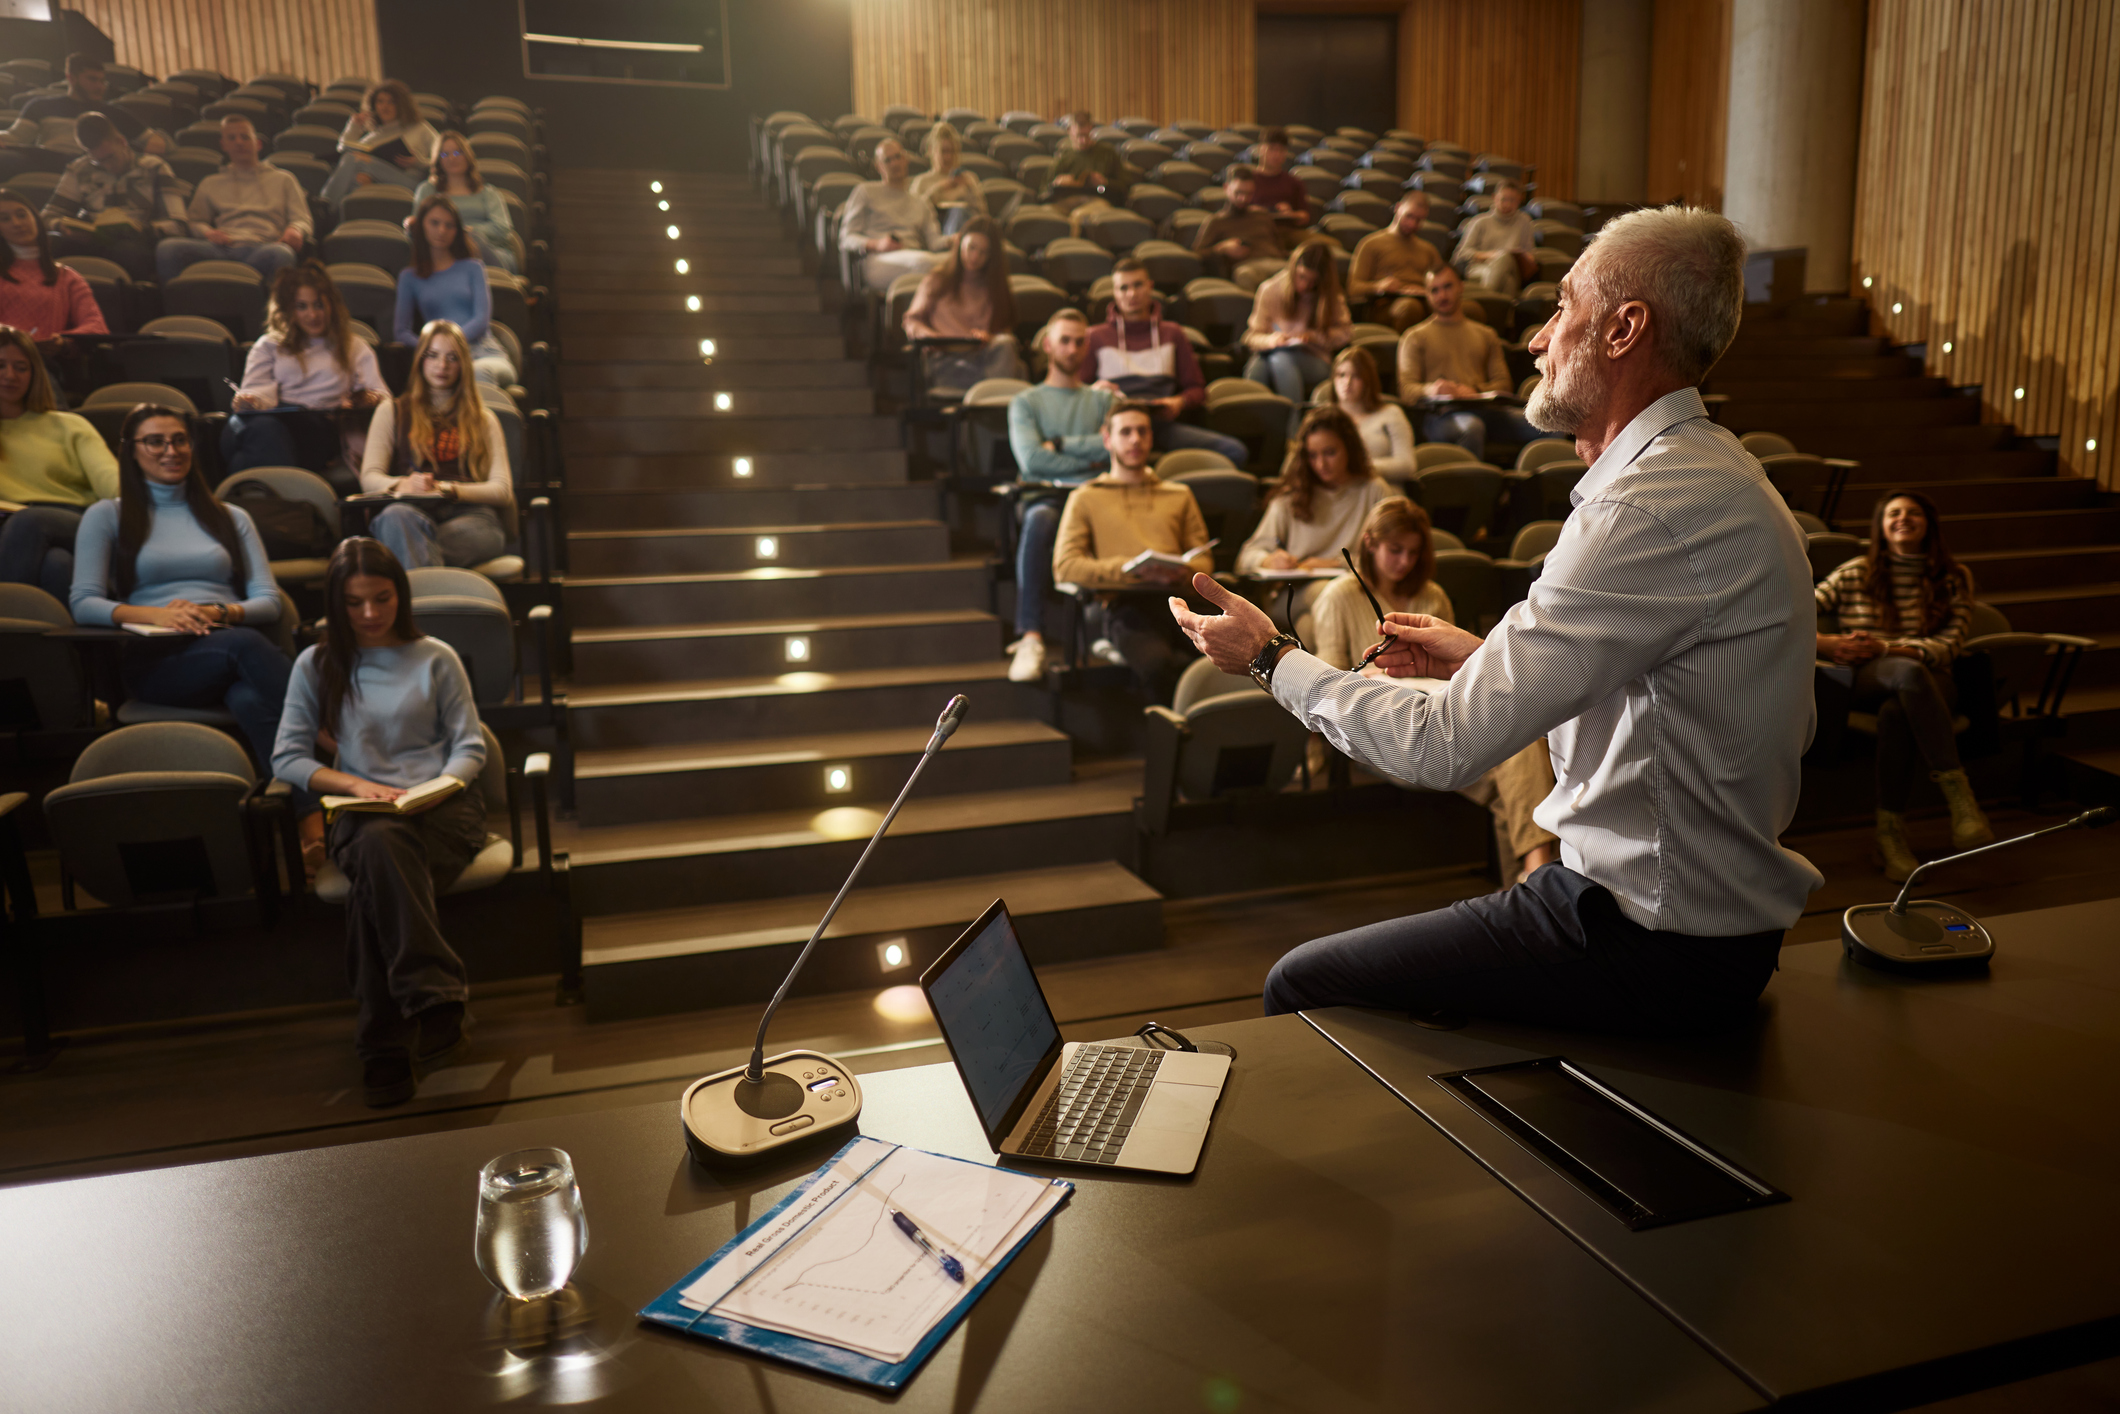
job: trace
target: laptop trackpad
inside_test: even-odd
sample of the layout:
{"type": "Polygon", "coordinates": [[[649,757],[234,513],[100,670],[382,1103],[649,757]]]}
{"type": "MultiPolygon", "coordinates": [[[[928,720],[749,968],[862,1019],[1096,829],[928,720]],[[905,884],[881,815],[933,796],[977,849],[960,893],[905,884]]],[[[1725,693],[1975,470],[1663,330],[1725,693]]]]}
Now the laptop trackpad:
{"type": "Polygon", "coordinates": [[[1120,1157],[1124,1166],[1176,1173],[1189,1173],[1195,1168],[1219,1094],[1219,1087],[1159,1082],[1151,1086],[1120,1157]]]}

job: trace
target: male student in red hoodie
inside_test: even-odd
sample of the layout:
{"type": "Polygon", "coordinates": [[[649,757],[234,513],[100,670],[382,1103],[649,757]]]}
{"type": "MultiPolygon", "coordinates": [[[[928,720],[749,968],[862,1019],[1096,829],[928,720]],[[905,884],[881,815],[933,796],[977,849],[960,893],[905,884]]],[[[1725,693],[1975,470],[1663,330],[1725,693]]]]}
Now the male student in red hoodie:
{"type": "Polygon", "coordinates": [[[1120,397],[1147,402],[1153,409],[1154,448],[1159,452],[1179,448],[1201,448],[1218,452],[1239,468],[1245,464],[1249,452],[1239,440],[1181,420],[1181,413],[1205,407],[1205,385],[1189,340],[1181,325],[1162,319],[1147,266],[1131,257],[1119,260],[1113,269],[1114,295],[1108,320],[1090,329],[1085,370],[1094,387],[1120,397]]]}

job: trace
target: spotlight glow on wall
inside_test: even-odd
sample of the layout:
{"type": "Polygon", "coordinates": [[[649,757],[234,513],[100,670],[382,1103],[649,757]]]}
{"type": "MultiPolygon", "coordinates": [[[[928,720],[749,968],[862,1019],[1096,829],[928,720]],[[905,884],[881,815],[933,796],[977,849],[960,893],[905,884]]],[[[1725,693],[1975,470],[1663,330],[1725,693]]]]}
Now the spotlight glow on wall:
{"type": "Polygon", "coordinates": [[[750,478],[753,473],[753,467],[752,460],[747,457],[738,457],[733,460],[732,467],[732,474],[738,478],[750,478]]]}
{"type": "Polygon", "coordinates": [[[663,185],[659,180],[651,182],[650,187],[651,193],[660,194],[663,190],[663,185]]]}
{"type": "Polygon", "coordinates": [[[1953,352],[1953,342],[1947,340],[1942,345],[1942,352],[1947,355],[1953,352]]]}
{"type": "Polygon", "coordinates": [[[676,273],[683,275],[689,273],[689,261],[680,257],[675,263],[675,267],[676,273]]]}
{"type": "Polygon", "coordinates": [[[686,303],[687,310],[691,312],[698,312],[701,308],[701,298],[695,294],[687,298],[686,303]]]}
{"type": "Polygon", "coordinates": [[[1896,315],[1903,312],[1903,304],[1900,302],[1894,302],[1892,306],[1892,312],[1896,315]]]}
{"type": "Polygon", "coordinates": [[[845,793],[851,790],[852,776],[850,765],[834,765],[824,768],[824,787],[827,793],[845,793]]]}
{"type": "Polygon", "coordinates": [[[719,411],[728,411],[732,405],[732,400],[730,394],[724,392],[716,394],[714,401],[715,408],[719,411]]]}
{"type": "Polygon", "coordinates": [[[787,662],[806,662],[810,660],[811,646],[808,637],[792,636],[785,640],[784,648],[785,658],[787,662]]]}
{"type": "Polygon", "coordinates": [[[772,560],[777,558],[778,546],[777,538],[772,536],[761,536],[756,538],[754,547],[756,558],[763,560],[772,560]]]}
{"type": "Polygon", "coordinates": [[[679,227],[673,224],[666,228],[666,234],[669,239],[674,240],[678,239],[680,235],[679,227]]]}

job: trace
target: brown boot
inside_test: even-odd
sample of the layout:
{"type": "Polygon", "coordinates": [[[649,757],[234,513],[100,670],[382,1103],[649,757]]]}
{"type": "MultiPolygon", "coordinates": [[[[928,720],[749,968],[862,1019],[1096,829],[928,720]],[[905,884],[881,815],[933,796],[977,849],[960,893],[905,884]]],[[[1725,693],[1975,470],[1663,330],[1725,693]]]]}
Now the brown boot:
{"type": "Polygon", "coordinates": [[[1960,768],[1932,773],[1932,778],[1940,788],[1950,811],[1953,847],[1957,850],[1967,850],[1992,842],[1995,837],[1991,824],[1979,806],[1964,770],[1960,768]]]}
{"type": "Polygon", "coordinates": [[[1919,865],[1906,839],[1902,815],[1896,812],[1879,809],[1877,813],[1875,861],[1888,880],[1902,884],[1919,865]]]}

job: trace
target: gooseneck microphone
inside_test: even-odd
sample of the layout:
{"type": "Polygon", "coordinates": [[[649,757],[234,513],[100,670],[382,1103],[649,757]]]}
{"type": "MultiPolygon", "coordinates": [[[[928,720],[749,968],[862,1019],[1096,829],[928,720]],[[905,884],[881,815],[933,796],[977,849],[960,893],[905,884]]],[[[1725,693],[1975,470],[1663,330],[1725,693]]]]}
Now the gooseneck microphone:
{"type": "Polygon", "coordinates": [[[1916,881],[1929,871],[2065,830],[2102,827],[2117,818],[2113,807],[2096,807],[2059,824],[1923,864],[1909,874],[1893,904],[1862,904],[1848,909],[1843,918],[1843,953],[1864,963],[1893,970],[1924,969],[1944,964],[1984,966],[1995,946],[1983,926],[1964,909],[1935,900],[1908,900],[1916,881]]]}
{"type": "Polygon", "coordinates": [[[828,1056],[812,1051],[791,1051],[767,1060],[763,1052],[771,1021],[926,767],[961,723],[969,701],[962,693],[948,701],[918,762],[772,998],[761,1019],[750,1060],[744,1065],[705,1077],[688,1087],[680,1101],[680,1116],[693,1160],[717,1168],[755,1163],[787,1145],[841,1136],[854,1127],[861,1108],[860,1088],[847,1069],[828,1056]]]}

